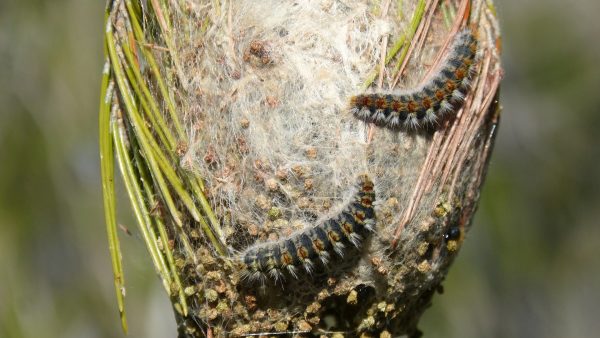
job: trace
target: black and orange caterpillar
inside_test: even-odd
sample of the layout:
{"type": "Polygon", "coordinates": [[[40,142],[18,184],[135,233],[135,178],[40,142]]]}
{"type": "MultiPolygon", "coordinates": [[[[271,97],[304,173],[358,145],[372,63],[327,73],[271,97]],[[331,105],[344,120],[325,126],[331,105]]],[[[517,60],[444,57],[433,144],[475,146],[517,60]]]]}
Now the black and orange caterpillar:
{"type": "Polygon", "coordinates": [[[474,76],[477,57],[477,40],[468,27],[457,34],[451,46],[447,57],[442,61],[438,71],[422,84],[415,88],[397,92],[362,94],[350,97],[350,111],[357,119],[396,131],[403,130],[409,130],[433,125],[446,114],[454,114],[460,109],[468,92],[472,80],[474,76]]]}
{"type": "Polygon", "coordinates": [[[242,266],[241,275],[242,279],[252,281],[264,281],[266,277],[272,278],[276,281],[282,279],[286,274],[298,279],[298,274],[303,270],[309,274],[315,270],[319,264],[326,269],[334,253],[343,258],[346,251],[352,247],[359,248],[363,240],[372,232],[375,225],[375,212],[373,206],[375,199],[374,182],[364,173],[358,177],[358,191],[348,205],[337,215],[326,220],[322,223],[298,232],[289,237],[272,242],[260,243],[247,249],[239,255],[238,259],[242,266]]]}

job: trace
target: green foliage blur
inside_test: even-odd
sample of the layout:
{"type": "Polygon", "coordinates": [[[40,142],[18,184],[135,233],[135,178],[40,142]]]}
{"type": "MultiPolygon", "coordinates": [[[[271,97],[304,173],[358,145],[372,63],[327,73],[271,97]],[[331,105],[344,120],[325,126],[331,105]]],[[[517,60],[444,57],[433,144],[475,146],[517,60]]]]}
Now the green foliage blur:
{"type": "MultiPolygon", "coordinates": [[[[39,337],[122,337],[116,304],[102,208],[97,134],[100,80],[103,63],[102,37],[104,14],[104,1],[59,0],[47,1],[0,0],[0,268],[0,338],[39,337]]],[[[132,237],[121,232],[128,290],[127,305],[131,337],[175,337],[175,325],[170,305],[145,253],[145,246],[136,232],[127,201],[121,188],[119,221],[133,232],[132,237]]]]}
{"type": "MultiPolygon", "coordinates": [[[[570,2],[557,0],[497,1],[504,35],[504,65],[506,73],[502,88],[502,121],[479,211],[467,239],[444,285],[445,293],[435,299],[420,326],[428,337],[596,337],[600,331],[600,260],[600,141],[600,47],[598,43],[600,2],[593,0],[570,2]]],[[[59,0],[0,0],[0,268],[0,337],[121,337],[102,210],[97,139],[97,116],[102,58],[103,1],[59,0]]],[[[175,326],[169,302],[156,277],[128,209],[128,203],[121,188],[118,219],[132,234],[121,233],[127,291],[126,305],[131,337],[175,337],[175,326]]]]}

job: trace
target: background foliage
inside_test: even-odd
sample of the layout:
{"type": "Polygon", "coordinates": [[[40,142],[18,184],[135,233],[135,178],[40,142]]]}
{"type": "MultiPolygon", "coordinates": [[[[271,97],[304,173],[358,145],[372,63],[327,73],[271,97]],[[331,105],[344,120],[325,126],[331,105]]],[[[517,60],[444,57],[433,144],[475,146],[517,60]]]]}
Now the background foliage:
{"type": "MultiPolygon", "coordinates": [[[[503,118],[480,208],[474,226],[444,286],[446,294],[436,297],[421,326],[427,337],[594,337],[600,330],[597,314],[600,310],[600,263],[600,207],[600,144],[597,131],[600,126],[600,66],[600,46],[596,43],[600,28],[597,18],[600,3],[594,0],[567,3],[559,0],[507,1],[497,2],[504,33],[504,63],[506,74],[502,90],[503,118]]],[[[97,139],[97,113],[102,57],[103,1],[58,0],[54,1],[4,0],[0,1],[0,265],[4,271],[0,287],[0,337],[121,337],[102,212],[97,139]]],[[[146,256],[143,241],[134,231],[132,236],[122,236],[127,290],[126,305],[132,337],[170,337],[176,332],[170,306],[146,256]]],[[[124,228],[135,229],[126,200],[121,190],[119,219],[124,228]]]]}

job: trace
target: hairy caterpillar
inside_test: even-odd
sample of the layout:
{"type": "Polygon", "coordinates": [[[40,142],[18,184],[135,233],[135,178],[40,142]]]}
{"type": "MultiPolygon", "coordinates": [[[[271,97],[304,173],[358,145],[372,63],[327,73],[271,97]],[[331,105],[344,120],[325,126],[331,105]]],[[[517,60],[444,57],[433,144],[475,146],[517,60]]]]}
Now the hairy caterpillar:
{"type": "Polygon", "coordinates": [[[477,41],[471,30],[467,28],[458,33],[450,47],[450,51],[436,73],[425,82],[416,88],[397,92],[364,94],[350,97],[350,111],[357,119],[394,130],[409,130],[428,125],[432,125],[446,114],[453,114],[462,106],[474,73],[477,50],[477,41]]]}
{"type": "Polygon", "coordinates": [[[358,191],[350,202],[339,214],[319,224],[296,233],[289,237],[273,242],[261,243],[247,249],[237,258],[242,265],[242,279],[263,281],[268,275],[277,281],[287,273],[297,279],[299,270],[303,269],[309,274],[313,272],[316,267],[317,262],[326,268],[334,253],[341,257],[350,246],[359,248],[362,240],[370,234],[375,224],[375,212],[372,205],[375,200],[374,184],[367,175],[363,174],[358,177],[358,191]]]}

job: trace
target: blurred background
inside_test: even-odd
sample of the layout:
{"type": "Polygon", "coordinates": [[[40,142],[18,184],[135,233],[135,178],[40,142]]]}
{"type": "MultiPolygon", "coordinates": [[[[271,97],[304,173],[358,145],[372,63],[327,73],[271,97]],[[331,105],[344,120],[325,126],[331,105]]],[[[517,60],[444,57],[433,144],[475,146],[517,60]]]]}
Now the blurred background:
{"type": "MultiPolygon", "coordinates": [[[[497,3],[504,35],[503,61],[506,73],[502,88],[503,116],[479,210],[472,229],[444,285],[445,293],[436,297],[420,326],[426,337],[597,337],[600,330],[600,179],[600,45],[599,0],[568,2],[560,0],[504,0],[497,3]]],[[[102,209],[97,136],[97,116],[102,58],[102,28],[104,1],[58,0],[0,0],[0,269],[0,337],[124,337],[120,329],[102,209]]],[[[175,327],[171,307],[146,255],[144,244],[137,233],[121,186],[118,219],[123,226],[133,230],[133,235],[121,234],[127,292],[126,305],[131,337],[174,337],[175,327]]]]}

